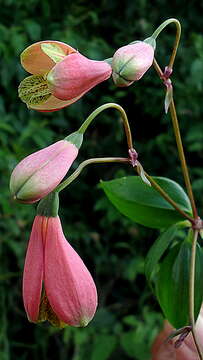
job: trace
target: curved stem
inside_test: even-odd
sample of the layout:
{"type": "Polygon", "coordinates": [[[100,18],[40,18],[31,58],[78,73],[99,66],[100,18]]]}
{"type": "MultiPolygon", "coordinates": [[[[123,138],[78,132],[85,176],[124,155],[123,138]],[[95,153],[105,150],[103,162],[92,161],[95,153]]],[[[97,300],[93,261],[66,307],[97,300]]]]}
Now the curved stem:
{"type": "Polygon", "coordinates": [[[121,163],[126,163],[130,164],[131,160],[127,158],[117,157],[108,157],[104,158],[94,158],[88,159],[82,162],[78,167],[73,173],[72,175],[71,175],[65,180],[55,188],[54,192],[59,192],[62,190],[72,182],[79,176],[82,171],[87,165],[99,163],[110,163],[114,162],[121,163]]]}
{"type": "Polygon", "coordinates": [[[173,18],[171,18],[162,23],[154,32],[151,37],[152,37],[155,39],[156,39],[163,29],[167,26],[172,23],[175,23],[176,27],[176,36],[174,45],[172,53],[170,59],[168,67],[172,69],[173,67],[174,62],[178,47],[180,39],[181,33],[181,27],[180,23],[177,19],[173,18]]]}
{"type": "Polygon", "coordinates": [[[163,79],[164,74],[161,69],[155,58],[154,57],[153,64],[153,65],[155,69],[161,80],[163,79]]]}
{"type": "Polygon", "coordinates": [[[119,105],[115,103],[108,103],[101,106],[91,113],[79,129],[78,132],[83,134],[86,130],[87,128],[97,115],[101,113],[103,111],[109,108],[114,108],[118,110],[121,114],[127,139],[128,148],[130,149],[133,148],[131,131],[130,128],[128,121],[128,119],[126,113],[123,108],[119,105]]]}
{"type": "Polygon", "coordinates": [[[153,178],[144,171],[144,173],[146,177],[149,181],[153,188],[158,191],[163,198],[174,207],[176,211],[180,213],[182,216],[186,218],[192,223],[194,222],[194,220],[191,216],[186,213],[181,209],[180,208],[174,200],[165,192],[153,178]]]}
{"type": "Polygon", "coordinates": [[[193,337],[196,347],[198,354],[200,359],[203,360],[203,356],[202,354],[197,340],[195,328],[194,308],[194,302],[195,290],[194,292],[195,284],[195,271],[196,255],[196,251],[198,235],[198,230],[194,230],[194,235],[192,245],[191,259],[190,266],[190,270],[189,289],[189,313],[190,323],[192,327],[192,333],[193,337]]]}
{"type": "MultiPolygon", "coordinates": [[[[179,126],[178,120],[177,116],[174,101],[172,96],[172,100],[169,106],[175,137],[178,150],[178,152],[181,164],[182,171],[187,191],[191,204],[194,218],[198,218],[197,210],[195,202],[191,184],[189,173],[185,157],[182,141],[179,126]]],[[[163,76],[163,73],[160,67],[155,59],[153,63],[155,68],[160,78],[164,77],[163,76]]]]}

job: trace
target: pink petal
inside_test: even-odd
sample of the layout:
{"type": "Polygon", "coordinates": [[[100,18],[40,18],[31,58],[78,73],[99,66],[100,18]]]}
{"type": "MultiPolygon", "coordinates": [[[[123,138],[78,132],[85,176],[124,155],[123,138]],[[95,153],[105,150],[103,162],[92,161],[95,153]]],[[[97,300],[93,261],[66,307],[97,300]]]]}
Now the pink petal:
{"type": "Polygon", "coordinates": [[[31,322],[36,322],[38,318],[42,287],[43,273],[43,253],[42,232],[43,220],[47,218],[40,216],[36,216],[34,221],[30,238],[27,250],[24,268],[23,281],[23,296],[24,306],[28,317],[31,322]]]}
{"type": "Polygon", "coordinates": [[[93,318],[97,305],[97,291],[93,280],[88,270],[79,256],[64,237],[59,217],[53,217],[49,219],[46,239],[45,256],[45,287],[47,296],[50,304],[53,310],[61,321],[73,326],[86,326],[88,322],[93,318]]]}
{"type": "Polygon", "coordinates": [[[47,75],[47,80],[49,88],[52,94],[56,97],[63,100],[70,100],[78,96],[80,96],[101,82],[107,80],[111,76],[112,70],[111,66],[105,61],[97,61],[91,60],[82,55],[78,52],[71,54],[67,56],[61,61],[57,63],[47,75]]]}
{"type": "MultiPolygon", "coordinates": [[[[164,326],[163,330],[159,333],[154,342],[152,348],[152,360],[197,360],[198,356],[196,348],[191,333],[187,336],[181,346],[177,348],[174,347],[175,341],[179,338],[177,337],[172,339],[168,342],[165,341],[174,329],[169,323],[168,321],[164,321],[164,326]]],[[[199,315],[195,326],[197,338],[201,348],[201,351],[203,351],[202,345],[203,325],[203,305],[199,315]]]]}
{"type": "Polygon", "coordinates": [[[55,62],[48,56],[43,52],[41,48],[41,44],[46,43],[51,43],[56,44],[61,47],[65,54],[67,55],[71,53],[76,52],[76,50],[70,46],[62,42],[50,40],[45,40],[47,41],[42,41],[35,43],[28,47],[22,52],[21,57],[21,63],[25,70],[31,74],[42,75],[46,73],[51,70],[51,69],[55,64],[55,62]]]}

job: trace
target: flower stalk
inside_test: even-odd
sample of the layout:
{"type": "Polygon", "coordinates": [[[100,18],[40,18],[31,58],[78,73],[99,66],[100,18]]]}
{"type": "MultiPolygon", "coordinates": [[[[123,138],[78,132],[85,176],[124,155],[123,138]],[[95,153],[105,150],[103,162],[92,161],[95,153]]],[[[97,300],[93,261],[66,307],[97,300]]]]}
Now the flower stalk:
{"type": "MultiPolygon", "coordinates": [[[[193,213],[193,218],[191,222],[194,226],[198,218],[198,215],[192,188],[188,169],[186,161],[182,142],[176,110],[174,101],[172,93],[171,96],[171,100],[169,106],[169,108],[173,126],[178,152],[181,164],[182,171],[187,191],[190,201],[193,213]]],[[[203,360],[203,355],[197,340],[196,332],[195,327],[194,306],[195,288],[195,277],[196,255],[196,250],[199,230],[194,228],[193,231],[193,236],[191,258],[190,266],[189,289],[189,316],[192,334],[193,338],[196,348],[200,360],[203,360]]],[[[180,24],[177,19],[173,19],[176,25],[177,29],[175,42],[172,54],[167,68],[172,70],[180,38],[181,30],[180,24]]],[[[160,67],[154,58],[153,64],[157,73],[161,80],[165,81],[164,74],[160,67]]],[[[155,31],[156,32],[152,35],[157,36],[162,31],[164,23],[155,31]]],[[[165,26],[169,25],[169,20],[165,22],[165,26]]]]}
{"type": "Polygon", "coordinates": [[[115,103],[108,103],[99,107],[91,113],[79,129],[78,132],[84,134],[84,133],[88,127],[97,115],[98,115],[103,111],[109,108],[113,108],[117,109],[120,113],[123,121],[125,131],[127,140],[128,148],[131,149],[133,148],[132,137],[130,128],[128,120],[126,113],[123,108],[119,105],[115,103]]]}
{"type": "Polygon", "coordinates": [[[59,192],[62,190],[71,183],[79,176],[82,171],[87,165],[101,163],[110,163],[114,162],[121,163],[130,163],[130,159],[126,158],[114,157],[106,157],[104,158],[94,158],[88,159],[82,162],[78,167],[73,173],[72,175],[71,175],[65,180],[55,188],[54,192],[59,192]]]}
{"type": "MultiPolygon", "coordinates": [[[[191,204],[194,218],[198,218],[197,210],[195,202],[192,188],[188,169],[185,157],[184,150],[181,137],[178,119],[177,116],[176,110],[173,98],[173,96],[172,95],[172,100],[169,106],[173,128],[175,136],[178,152],[181,164],[182,171],[187,191],[191,204]]],[[[156,71],[160,78],[163,79],[163,75],[164,75],[160,67],[155,59],[153,63],[156,71]]]]}
{"type": "Polygon", "coordinates": [[[170,59],[168,67],[172,69],[173,67],[174,62],[179,44],[181,33],[181,27],[180,23],[177,19],[173,18],[170,18],[162,23],[154,32],[151,37],[155,39],[156,39],[161,32],[165,29],[165,27],[172,23],[175,23],[176,27],[176,36],[174,45],[172,53],[170,59]]]}

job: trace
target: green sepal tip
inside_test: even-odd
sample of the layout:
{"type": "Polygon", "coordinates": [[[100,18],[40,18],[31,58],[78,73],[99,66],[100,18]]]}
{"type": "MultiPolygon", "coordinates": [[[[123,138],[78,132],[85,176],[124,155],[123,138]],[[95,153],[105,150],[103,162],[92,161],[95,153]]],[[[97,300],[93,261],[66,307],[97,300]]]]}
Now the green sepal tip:
{"type": "Polygon", "coordinates": [[[75,132],[74,132],[66,137],[65,137],[64,141],[65,140],[73,144],[79,149],[81,147],[83,140],[83,134],[77,131],[75,132]]]}
{"type": "Polygon", "coordinates": [[[151,36],[151,37],[145,39],[144,42],[152,46],[155,51],[156,47],[156,42],[155,38],[151,36]]]}
{"type": "Polygon", "coordinates": [[[49,194],[44,198],[40,201],[37,207],[37,215],[39,215],[47,217],[56,217],[58,216],[59,202],[59,198],[58,193],[54,192],[52,192],[49,194]]]}

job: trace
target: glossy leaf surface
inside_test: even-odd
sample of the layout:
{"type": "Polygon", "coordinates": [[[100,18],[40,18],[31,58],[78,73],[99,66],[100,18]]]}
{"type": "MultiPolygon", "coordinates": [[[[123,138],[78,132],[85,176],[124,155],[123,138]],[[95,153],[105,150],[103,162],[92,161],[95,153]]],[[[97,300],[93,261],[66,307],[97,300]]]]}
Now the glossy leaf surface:
{"type": "MultiPolygon", "coordinates": [[[[179,328],[189,324],[189,276],[190,268],[191,246],[191,242],[185,241],[180,245],[176,245],[169,253],[161,264],[156,285],[156,294],[163,312],[165,316],[175,328],[179,328]]],[[[195,319],[198,316],[202,301],[203,295],[203,252],[199,245],[197,245],[196,267],[195,274],[195,302],[194,306],[195,312],[195,319]]]]}
{"type": "Polygon", "coordinates": [[[173,225],[170,227],[159,236],[153,244],[148,253],[146,258],[145,267],[145,273],[148,280],[149,282],[151,278],[154,270],[161,257],[164,253],[174,238],[178,230],[178,226],[177,225],[173,225]]]}
{"type": "MultiPolygon", "coordinates": [[[[124,215],[136,222],[145,226],[153,228],[164,228],[176,223],[184,219],[155,189],[145,184],[139,176],[130,176],[108,181],[102,181],[100,185],[109,199],[118,210],[124,215]]],[[[191,213],[191,208],[188,197],[180,185],[169,179],[161,177],[152,177],[169,195],[179,206],[183,210],[188,213],[191,213]]]]}

